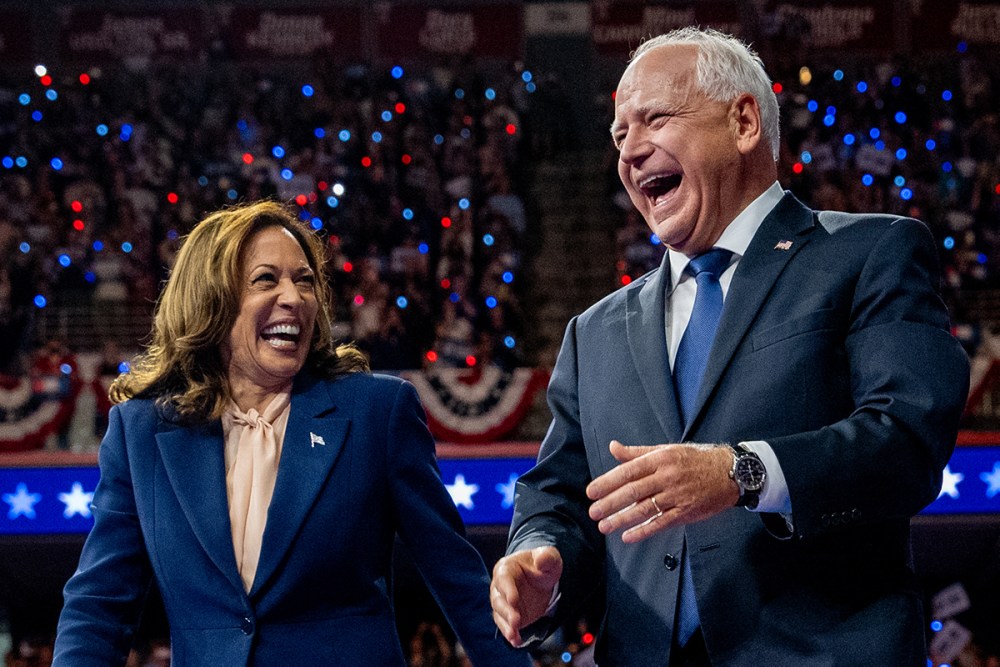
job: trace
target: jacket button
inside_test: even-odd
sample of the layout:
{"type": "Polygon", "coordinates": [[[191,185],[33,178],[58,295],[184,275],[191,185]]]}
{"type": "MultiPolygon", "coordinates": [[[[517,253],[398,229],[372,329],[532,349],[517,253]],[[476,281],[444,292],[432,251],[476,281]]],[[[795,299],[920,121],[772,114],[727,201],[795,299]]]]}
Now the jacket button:
{"type": "Polygon", "coordinates": [[[244,634],[249,636],[253,633],[254,627],[252,619],[250,617],[246,617],[242,619],[241,626],[242,631],[244,634]]]}
{"type": "Polygon", "coordinates": [[[672,571],[676,569],[678,565],[678,559],[673,555],[668,553],[664,557],[663,562],[664,566],[668,571],[672,571]]]}

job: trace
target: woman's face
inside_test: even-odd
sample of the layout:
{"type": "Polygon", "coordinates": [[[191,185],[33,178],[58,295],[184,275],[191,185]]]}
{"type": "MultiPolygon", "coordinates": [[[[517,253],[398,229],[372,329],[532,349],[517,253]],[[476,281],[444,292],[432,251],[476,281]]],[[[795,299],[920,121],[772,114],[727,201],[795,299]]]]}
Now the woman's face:
{"type": "Polygon", "coordinates": [[[315,290],[315,277],[302,248],[294,236],[284,228],[275,226],[263,229],[253,236],[244,250],[241,277],[242,292],[239,312],[222,352],[227,365],[229,382],[234,386],[250,384],[269,390],[283,390],[303,366],[310,348],[318,306],[315,290]]]}

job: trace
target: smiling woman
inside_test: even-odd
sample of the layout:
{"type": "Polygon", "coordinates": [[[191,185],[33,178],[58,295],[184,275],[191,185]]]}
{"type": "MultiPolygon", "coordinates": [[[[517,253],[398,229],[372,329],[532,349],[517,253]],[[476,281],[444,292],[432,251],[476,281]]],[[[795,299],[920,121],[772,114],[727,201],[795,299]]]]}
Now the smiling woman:
{"type": "Polygon", "coordinates": [[[151,581],[158,585],[171,629],[172,661],[184,665],[256,664],[405,665],[394,619],[390,571],[396,535],[402,540],[477,665],[524,666],[528,661],[496,637],[490,614],[487,571],[479,555],[465,538],[462,522],[441,479],[415,388],[398,379],[368,374],[366,358],[353,347],[333,344],[322,242],[279,203],[263,202],[216,212],[197,225],[185,241],[157,306],[151,343],[143,356],[112,387],[108,430],[99,452],[101,478],[93,497],[94,526],[85,545],[78,570],[66,585],[53,665],[106,665],[123,663],[151,581]]]}

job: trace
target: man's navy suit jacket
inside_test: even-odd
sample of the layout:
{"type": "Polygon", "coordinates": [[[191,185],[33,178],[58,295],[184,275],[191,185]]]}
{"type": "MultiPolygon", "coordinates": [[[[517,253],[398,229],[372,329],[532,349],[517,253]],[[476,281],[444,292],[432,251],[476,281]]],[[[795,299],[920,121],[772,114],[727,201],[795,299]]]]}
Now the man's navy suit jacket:
{"type": "Polygon", "coordinates": [[[68,582],[57,636],[55,664],[71,666],[123,664],[151,576],[161,591],[169,623],[174,665],[394,665],[405,665],[394,621],[390,577],[394,539],[398,533],[476,664],[526,666],[527,657],[517,655],[495,634],[488,597],[489,578],[480,556],[464,538],[463,524],[441,480],[434,456],[434,445],[413,387],[396,379],[357,373],[329,382],[302,373],[296,381],[257,572],[249,595],[245,592],[235,561],[227,503],[222,431],[219,419],[201,428],[166,422],[152,400],[130,400],[111,409],[108,432],[100,448],[101,479],[93,500],[95,524],[85,546],[77,573],[68,582]]]}
{"type": "Polygon", "coordinates": [[[684,543],[692,570],[703,634],[713,665],[924,665],[922,598],[908,564],[908,519],[938,495],[942,471],[951,454],[968,387],[968,359],[949,331],[948,315],[937,293],[939,277],[935,244],[925,225],[910,218],[813,212],[787,193],[762,224],[737,267],[725,303],[693,417],[685,428],[679,416],[667,356],[664,311],[670,276],[667,264],[612,294],[570,322],[548,389],[553,422],[540,450],[538,465],[519,480],[509,552],[543,544],[557,545],[565,562],[556,622],[576,612],[583,598],[597,592],[605,610],[596,650],[598,665],[668,666],[684,543]],[[587,515],[586,484],[617,465],[607,448],[613,438],[631,446],[684,442],[715,443],[766,440],[774,450],[786,478],[792,506],[791,530],[782,516],[734,508],[707,520],[662,532],[640,544],[624,545],[618,533],[604,538],[587,515]]]}

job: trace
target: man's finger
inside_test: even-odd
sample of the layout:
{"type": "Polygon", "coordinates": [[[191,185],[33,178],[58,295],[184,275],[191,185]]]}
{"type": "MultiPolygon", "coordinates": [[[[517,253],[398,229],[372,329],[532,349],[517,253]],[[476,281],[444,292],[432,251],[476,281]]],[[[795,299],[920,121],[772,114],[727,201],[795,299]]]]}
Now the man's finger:
{"type": "Polygon", "coordinates": [[[660,448],[662,445],[642,446],[627,446],[616,440],[611,440],[609,447],[610,452],[614,458],[620,462],[625,462],[630,461],[660,448]]]}

